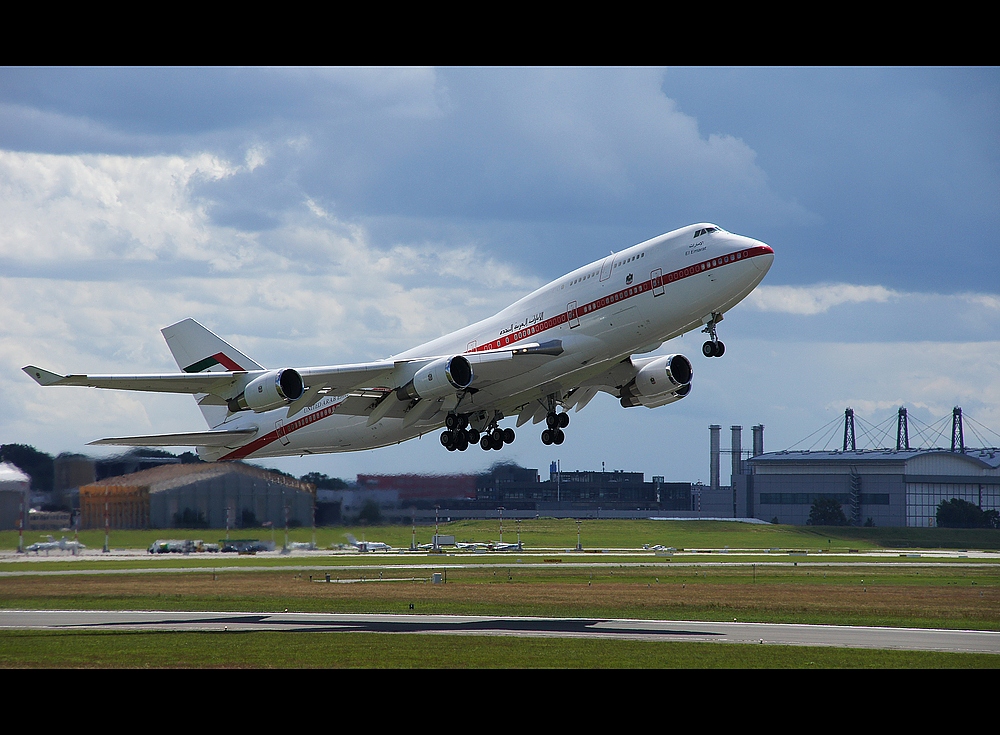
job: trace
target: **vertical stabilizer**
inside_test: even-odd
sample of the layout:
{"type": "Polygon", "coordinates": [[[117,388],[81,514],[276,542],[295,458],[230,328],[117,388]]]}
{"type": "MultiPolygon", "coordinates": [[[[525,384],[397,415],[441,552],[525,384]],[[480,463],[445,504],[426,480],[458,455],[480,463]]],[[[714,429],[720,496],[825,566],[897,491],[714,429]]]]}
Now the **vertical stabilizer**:
{"type": "MultiPolygon", "coordinates": [[[[160,330],[178,366],[182,371],[191,373],[202,372],[239,371],[263,370],[262,366],[238,350],[193,319],[189,318],[160,330]]],[[[219,397],[206,394],[197,394],[195,398],[209,426],[213,428],[225,421],[229,412],[226,403],[219,397]]]]}

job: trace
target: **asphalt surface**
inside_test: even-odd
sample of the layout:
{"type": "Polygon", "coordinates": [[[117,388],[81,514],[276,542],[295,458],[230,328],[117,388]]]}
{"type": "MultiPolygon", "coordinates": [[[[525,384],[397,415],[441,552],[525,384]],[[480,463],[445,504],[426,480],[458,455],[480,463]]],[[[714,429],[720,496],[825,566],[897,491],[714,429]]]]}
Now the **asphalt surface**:
{"type": "Polygon", "coordinates": [[[207,631],[359,632],[534,637],[573,637],[665,641],[710,642],[735,644],[828,646],[850,648],[990,653],[1000,654],[1000,632],[959,630],[753,623],[640,620],[422,615],[361,615],[306,613],[222,613],[134,611],[34,611],[0,610],[0,629],[207,631]]]}

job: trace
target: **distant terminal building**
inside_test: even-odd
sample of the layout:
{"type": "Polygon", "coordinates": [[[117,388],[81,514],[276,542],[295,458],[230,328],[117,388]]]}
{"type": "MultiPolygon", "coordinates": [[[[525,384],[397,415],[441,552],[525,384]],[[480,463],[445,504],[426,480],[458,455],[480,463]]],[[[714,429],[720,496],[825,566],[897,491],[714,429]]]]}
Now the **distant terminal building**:
{"type": "Polygon", "coordinates": [[[282,528],[287,519],[290,525],[312,525],[315,496],[315,486],[284,475],[241,463],[227,462],[165,465],[127,475],[108,478],[80,487],[80,527],[86,529],[104,528],[106,516],[110,528],[117,529],[173,528],[234,528],[253,527],[267,522],[282,528]]]}
{"type": "MultiPolygon", "coordinates": [[[[964,443],[961,409],[956,407],[953,417],[952,448],[910,449],[905,409],[900,409],[896,448],[878,449],[856,449],[852,410],[845,411],[844,445],[839,451],[784,451],[763,453],[762,441],[750,458],[734,460],[732,493],[737,512],[763,520],[805,525],[815,500],[826,498],[839,502],[849,524],[895,527],[930,527],[935,525],[937,508],[942,501],[958,498],[974,504],[983,510],[1000,510],[1000,449],[969,449],[964,443]]],[[[738,451],[738,439],[734,438],[734,451],[738,451]]]]}
{"type": "Polygon", "coordinates": [[[346,522],[358,517],[367,503],[376,503],[383,521],[429,523],[437,519],[496,518],[501,511],[510,518],[561,517],[643,518],[664,516],[699,517],[698,486],[683,482],[669,483],[659,476],[646,483],[643,473],[615,471],[560,471],[554,462],[547,480],[542,480],[538,470],[499,462],[489,472],[477,475],[358,475],[356,485],[346,489],[317,491],[318,517],[329,518],[335,515],[346,522]],[[339,513],[330,512],[325,506],[339,503],[339,513]]]}

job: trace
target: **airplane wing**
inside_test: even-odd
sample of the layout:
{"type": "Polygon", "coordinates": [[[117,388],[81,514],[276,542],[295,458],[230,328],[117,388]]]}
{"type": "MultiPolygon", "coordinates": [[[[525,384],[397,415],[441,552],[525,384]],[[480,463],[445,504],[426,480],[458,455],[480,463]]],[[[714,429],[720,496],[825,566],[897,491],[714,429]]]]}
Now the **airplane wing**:
{"type": "Polygon", "coordinates": [[[253,428],[238,430],[209,431],[139,436],[106,438],[89,442],[88,445],[134,446],[140,447],[161,446],[209,446],[218,447],[237,446],[257,433],[258,429],[253,428]]]}
{"type": "MultiPolygon", "coordinates": [[[[287,416],[293,416],[328,395],[366,399],[344,401],[337,412],[370,416],[387,392],[403,385],[400,376],[415,372],[423,366],[447,356],[431,356],[342,365],[300,368],[294,369],[301,377],[304,390],[297,399],[289,403],[287,416]],[[365,393],[373,390],[378,391],[373,396],[365,393]]],[[[264,370],[147,374],[61,375],[29,364],[22,369],[40,385],[80,386],[110,389],[189,394],[211,394],[226,400],[233,399],[254,379],[268,372],[264,370]]],[[[550,342],[523,344],[510,348],[463,354],[473,368],[476,388],[513,376],[537,366],[538,360],[549,359],[563,352],[561,341],[554,340],[550,342]]],[[[407,404],[402,400],[386,405],[378,416],[402,414],[407,404]],[[390,405],[395,409],[391,413],[387,410],[390,405]]],[[[152,441],[156,437],[143,437],[152,441]]]]}
{"type": "Polygon", "coordinates": [[[41,385],[84,386],[90,387],[141,391],[196,394],[205,393],[219,394],[231,388],[238,379],[247,375],[246,371],[199,373],[173,373],[130,375],[126,374],[88,375],[61,375],[33,366],[27,366],[21,369],[41,385]]]}

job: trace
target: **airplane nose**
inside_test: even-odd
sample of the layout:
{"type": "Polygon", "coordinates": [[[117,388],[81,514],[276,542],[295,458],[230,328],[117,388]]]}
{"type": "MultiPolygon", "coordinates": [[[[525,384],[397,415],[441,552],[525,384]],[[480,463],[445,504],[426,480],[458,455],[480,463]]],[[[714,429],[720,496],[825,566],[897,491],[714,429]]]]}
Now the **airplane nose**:
{"type": "Polygon", "coordinates": [[[757,243],[757,249],[758,255],[752,261],[760,272],[765,273],[769,270],[773,262],[774,256],[774,252],[771,247],[763,243],[757,243]]]}
{"type": "Polygon", "coordinates": [[[772,248],[764,242],[750,238],[741,237],[740,245],[750,257],[753,264],[758,271],[765,274],[770,268],[773,262],[774,256],[774,252],[772,248]]]}

